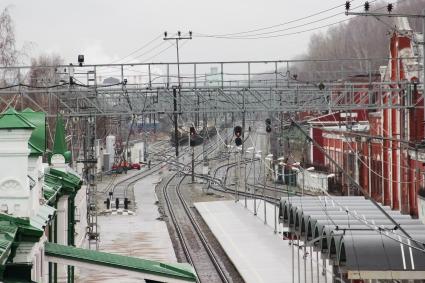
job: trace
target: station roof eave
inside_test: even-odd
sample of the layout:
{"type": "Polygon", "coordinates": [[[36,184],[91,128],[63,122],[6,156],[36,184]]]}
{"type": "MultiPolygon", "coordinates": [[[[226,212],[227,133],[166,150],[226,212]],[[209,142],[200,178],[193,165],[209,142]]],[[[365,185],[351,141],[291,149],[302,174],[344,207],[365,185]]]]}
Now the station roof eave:
{"type": "Polygon", "coordinates": [[[62,187],[62,184],[60,179],[54,175],[48,174],[50,173],[45,173],[44,177],[43,190],[43,195],[44,197],[47,201],[47,203],[51,204],[55,202],[58,195],[59,194],[62,187]]]}
{"type": "Polygon", "coordinates": [[[315,246],[324,255],[343,271],[347,273],[349,279],[380,279],[415,280],[425,278],[425,255],[422,244],[425,240],[425,226],[419,220],[413,219],[396,211],[391,211],[389,207],[383,207],[379,209],[369,200],[362,197],[340,197],[336,196],[328,197],[294,197],[281,199],[279,214],[280,220],[284,226],[289,228],[291,234],[301,234],[301,240],[305,241],[307,245],[315,246]],[[395,228],[393,220],[397,223],[407,232],[411,238],[405,236],[400,230],[395,228]],[[305,227],[304,234],[300,226],[306,223],[313,223],[305,227]],[[320,245],[315,244],[317,238],[321,240],[320,245]],[[313,226],[318,232],[312,232],[313,226]],[[388,215],[393,219],[388,219],[388,215]],[[382,211],[386,211],[385,215],[382,211]]]}
{"type": "Polygon", "coordinates": [[[105,267],[110,271],[122,270],[123,273],[131,272],[133,274],[137,273],[145,279],[156,280],[170,282],[196,282],[197,278],[196,274],[192,267],[186,264],[171,264],[138,258],[114,254],[62,245],[46,242],[45,245],[45,255],[47,260],[51,262],[63,263],[76,266],[80,265],[84,267],[104,270],[105,267]]]}
{"type": "Polygon", "coordinates": [[[66,191],[64,192],[74,193],[80,189],[83,183],[81,178],[77,175],[71,172],[66,172],[52,168],[50,168],[49,171],[51,181],[53,181],[53,179],[57,179],[54,182],[61,185],[61,187],[66,191]]]}
{"type": "Polygon", "coordinates": [[[38,241],[43,234],[44,233],[44,229],[52,218],[56,210],[54,208],[44,204],[40,208],[36,215],[28,218],[24,218],[16,217],[2,213],[0,213],[0,221],[6,221],[12,226],[16,226],[18,230],[18,234],[24,237],[29,241],[38,241]]]}
{"type": "Polygon", "coordinates": [[[10,221],[1,221],[0,219],[0,265],[4,265],[6,262],[10,254],[12,245],[16,234],[18,230],[18,227],[13,223],[8,222],[10,221]]]}

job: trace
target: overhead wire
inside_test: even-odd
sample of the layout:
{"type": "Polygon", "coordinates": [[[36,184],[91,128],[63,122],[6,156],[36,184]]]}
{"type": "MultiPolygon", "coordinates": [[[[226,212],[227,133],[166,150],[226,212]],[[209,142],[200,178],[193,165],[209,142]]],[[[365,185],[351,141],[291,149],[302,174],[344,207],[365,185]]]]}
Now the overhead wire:
{"type": "MultiPolygon", "coordinates": [[[[283,26],[300,21],[311,18],[318,15],[322,15],[324,13],[340,8],[344,6],[344,4],[334,6],[330,8],[316,12],[312,14],[299,18],[281,23],[269,26],[253,29],[245,31],[231,33],[221,34],[213,34],[207,35],[209,34],[202,34],[206,37],[217,37],[215,36],[223,37],[234,36],[244,34],[252,33],[261,31],[271,29],[278,27],[283,26]]],[[[353,2],[356,0],[352,0],[348,2],[353,2]]]]}
{"type": "MultiPolygon", "coordinates": [[[[287,33],[273,35],[269,35],[261,36],[261,34],[267,34],[276,33],[280,31],[272,32],[260,33],[258,37],[254,34],[252,35],[236,36],[226,36],[202,34],[195,34],[196,37],[203,38],[229,39],[230,40],[253,40],[273,38],[277,38],[300,34],[329,27],[343,23],[348,21],[356,17],[356,16],[349,18],[335,22],[303,30],[287,33]]],[[[320,20],[316,20],[309,23],[301,24],[297,26],[297,28],[306,26],[328,19],[344,13],[339,13],[332,16],[326,17],[320,20]]],[[[407,1],[405,0],[398,0],[393,4],[407,1]]],[[[382,7],[372,10],[375,11],[385,8],[386,7],[382,7]]],[[[353,8],[354,9],[364,6],[360,5],[353,8]]],[[[281,31],[292,29],[291,27],[287,29],[282,29],[281,31]]],[[[378,1],[376,0],[370,1],[370,3],[378,1]]]]}
{"type": "Polygon", "coordinates": [[[154,38],[142,46],[133,51],[127,55],[119,59],[117,59],[111,62],[110,64],[112,64],[116,63],[125,59],[142,50],[147,47],[155,41],[162,37],[162,35],[158,35],[158,36],[154,38]]]}

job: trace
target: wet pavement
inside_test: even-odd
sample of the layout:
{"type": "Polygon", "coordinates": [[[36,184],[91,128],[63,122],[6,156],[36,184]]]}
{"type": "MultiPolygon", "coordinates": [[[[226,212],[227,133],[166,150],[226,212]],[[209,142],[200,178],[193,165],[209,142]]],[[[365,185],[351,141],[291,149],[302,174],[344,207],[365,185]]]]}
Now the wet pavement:
{"type": "MultiPolygon", "coordinates": [[[[130,215],[106,215],[97,217],[100,229],[100,238],[99,251],[115,253],[130,256],[173,263],[177,262],[176,257],[165,222],[157,219],[160,217],[156,203],[157,199],[155,192],[155,185],[161,178],[161,174],[154,174],[143,179],[135,184],[134,193],[136,201],[136,214],[132,216],[130,215]]],[[[122,275],[103,273],[97,271],[85,270],[81,271],[75,282],[140,282],[140,279],[123,277],[122,275]]]]}
{"type": "Polygon", "coordinates": [[[248,199],[246,209],[244,200],[237,202],[231,201],[199,202],[194,204],[196,208],[243,278],[248,283],[258,283],[317,282],[324,283],[329,282],[332,277],[332,272],[328,262],[327,277],[318,271],[323,269],[322,263],[320,254],[309,252],[304,258],[302,250],[289,245],[289,241],[282,238],[283,225],[276,224],[276,233],[274,233],[274,223],[277,223],[277,215],[275,218],[276,207],[268,203],[264,211],[264,202],[257,202],[257,216],[253,215],[254,204],[253,200],[248,199]],[[267,222],[263,221],[266,215],[267,222]]]}

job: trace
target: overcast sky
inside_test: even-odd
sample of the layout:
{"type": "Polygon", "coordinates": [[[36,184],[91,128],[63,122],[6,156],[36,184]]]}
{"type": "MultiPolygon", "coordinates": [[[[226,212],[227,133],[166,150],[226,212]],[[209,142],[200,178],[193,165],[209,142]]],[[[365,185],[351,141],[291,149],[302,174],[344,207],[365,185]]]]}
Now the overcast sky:
{"type": "MultiPolygon", "coordinates": [[[[213,1],[191,0],[74,0],[70,1],[58,0],[0,0],[1,8],[9,6],[15,25],[18,46],[31,42],[31,55],[53,52],[63,56],[65,63],[75,62],[78,54],[85,54],[86,63],[109,63],[125,56],[161,34],[166,30],[171,34],[179,30],[183,32],[191,30],[195,33],[210,34],[218,34],[239,32],[274,25],[302,17],[342,4],[346,1],[340,0],[218,0],[213,1]]],[[[267,39],[251,40],[237,40],[195,37],[181,48],[181,61],[199,61],[289,59],[306,51],[311,31],[301,34],[267,39]]],[[[144,55],[142,54],[163,42],[162,38],[158,38],[154,43],[124,61],[140,62],[149,59],[149,61],[175,61],[175,48],[170,48],[154,58],[150,58],[171,44],[167,42],[144,55]]],[[[309,29],[347,18],[342,14],[328,20],[282,32],[285,33],[309,29]]],[[[343,12],[345,8],[341,7],[306,20],[279,27],[281,29],[290,27],[332,15],[338,12],[343,12]]],[[[363,3],[355,0],[354,6],[363,3]]]]}

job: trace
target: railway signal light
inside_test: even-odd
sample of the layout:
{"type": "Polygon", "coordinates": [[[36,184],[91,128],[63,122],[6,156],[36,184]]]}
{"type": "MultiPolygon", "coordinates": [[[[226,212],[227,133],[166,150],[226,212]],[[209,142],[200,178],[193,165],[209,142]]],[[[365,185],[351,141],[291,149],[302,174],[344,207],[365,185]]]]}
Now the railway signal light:
{"type": "Polygon", "coordinates": [[[195,138],[196,132],[195,127],[190,127],[190,138],[189,142],[190,146],[194,146],[195,144],[194,140],[195,138]]]}
{"type": "Polygon", "coordinates": [[[236,137],[235,140],[236,147],[237,146],[241,146],[242,144],[242,137],[241,139],[242,133],[242,127],[240,126],[236,126],[234,129],[234,133],[236,137]]]}
{"type": "Polygon", "coordinates": [[[394,4],[390,3],[387,5],[387,9],[388,13],[391,13],[393,9],[393,5],[394,4]]]}
{"type": "Polygon", "coordinates": [[[240,126],[235,126],[234,131],[235,136],[237,137],[241,137],[242,135],[242,127],[240,126]]]}
{"type": "Polygon", "coordinates": [[[83,65],[84,61],[84,55],[80,54],[79,56],[78,54],[78,62],[80,67],[83,65]]]}
{"type": "Polygon", "coordinates": [[[265,120],[266,126],[266,132],[269,133],[270,133],[272,129],[271,126],[271,120],[272,119],[268,118],[265,120]]]}

